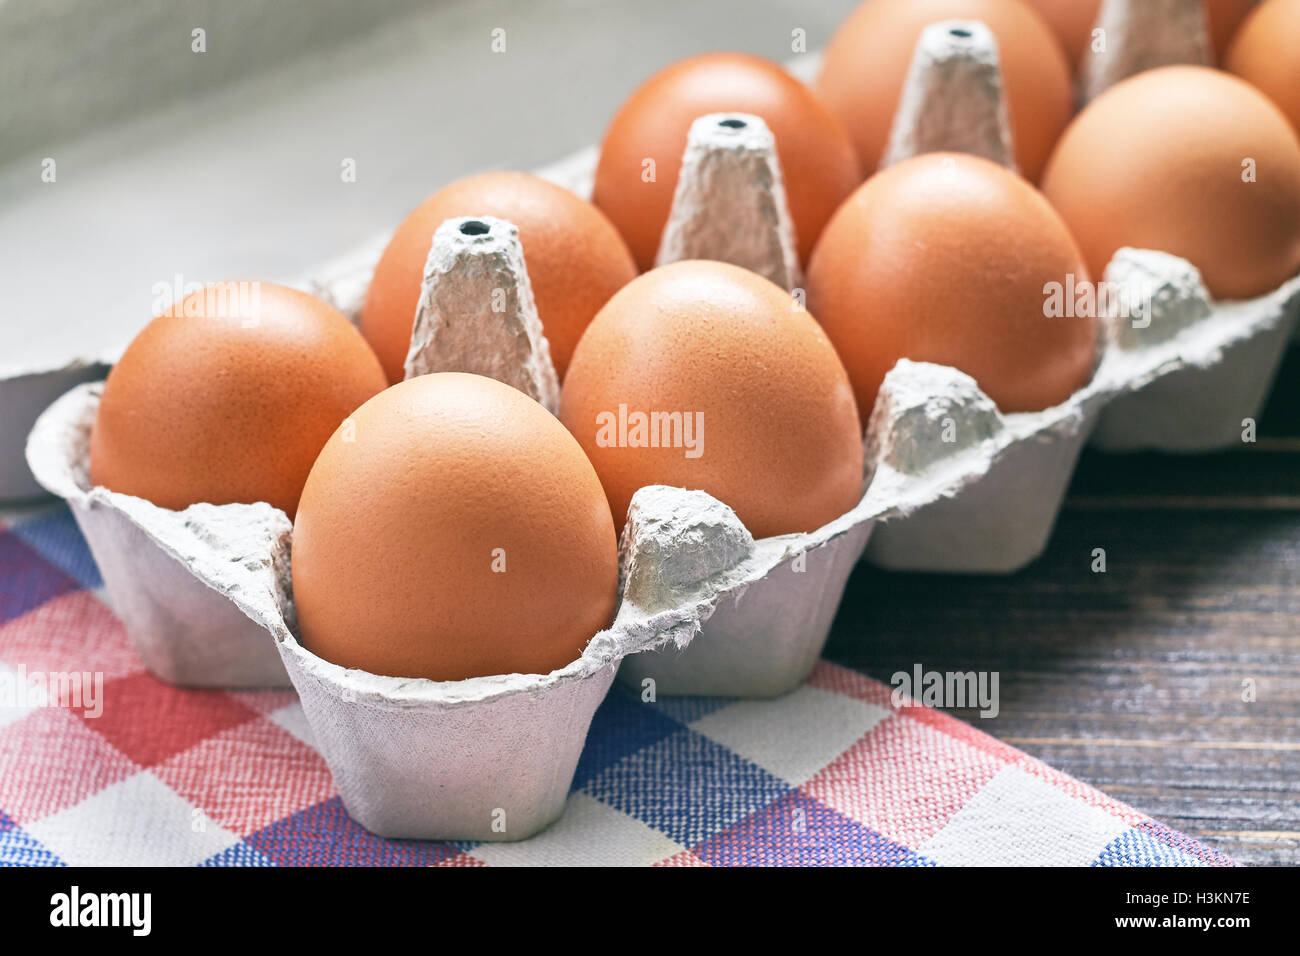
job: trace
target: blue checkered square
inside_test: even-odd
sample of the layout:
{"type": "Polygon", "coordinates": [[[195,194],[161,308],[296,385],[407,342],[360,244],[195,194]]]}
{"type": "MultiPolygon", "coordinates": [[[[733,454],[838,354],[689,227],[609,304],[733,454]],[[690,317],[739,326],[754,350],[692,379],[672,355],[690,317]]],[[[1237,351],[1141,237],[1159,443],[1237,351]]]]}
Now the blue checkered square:
{"type": "Polygon", "coordinates": [[[582,788],[588,794],[664,833],[683,846],[694,846],[793,790],[793,786],[702,735],[684,728],[651,745],[640,749],[606,768],[582,788]]]}

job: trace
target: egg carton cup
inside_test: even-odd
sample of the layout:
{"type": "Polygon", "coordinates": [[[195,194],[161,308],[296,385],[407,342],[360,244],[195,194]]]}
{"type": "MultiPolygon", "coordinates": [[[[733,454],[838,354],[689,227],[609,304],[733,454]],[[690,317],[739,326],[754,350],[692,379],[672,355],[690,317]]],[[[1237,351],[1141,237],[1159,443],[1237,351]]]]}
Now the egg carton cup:
{"type": "Polygon", "coordinates": [[[1081,61],[1078,73],[1078,96],[1083,103],[1090,101],[1118,82],[1142,71],[1168,65],[1183,64],[1209,65],[1213,58],[1204,0],[1102,0],[1094,29],[1103,31],[1105,42],[1103,50],[1094,51],[1090,43],[1081,61]]]}
{"type": "Polygon", "coordinates": [[[266,504],[198,505],[172,512],[136,497],[89,486],[88,441],[102,391],[102,382],[74,387],[40,415],[28,445],[30,465],[43,486],[66,499],[99,564],[114,607],[151,672],[174,684],[199,687],[294,687],[347,809],[362,825],[382,836],[424,839],[508,840],[525,838],[544,827],[561,813],[593,713],[607,692],[622,656],[666,642],[689,643],[712,596],[710,581],[701,582],[666,611],[622,615],[616,626],[593,637],[578,660],[548,675],[502,675],[450,682],[393,678],[340,667],[311,654],[297,639],[290,577],[291,525],[284,513],[266,504]]]}
{"type": "MultiPolygon", "coordinates": [[[[104,383],[94,382],[76,385],[40,415],[27,443],[27,461],[44,489],[65,499],[102,573],[111,604],[151,674],[177,686],[229,688],[288,688],[291,683],[278,653],[257,619],[268,606],[278,606],[289,580],[290,521],[283,512],[265,503],[224,505],[196,504],[180,512],[162,508],[141,498],[90,485],[88,444],[104,383]]],[[[284,603],[283,613],[291,616],[291,603],[284,603]]]]}
{"type": "Polygon", "coordinates": [[[1209,297],[1198,270],[1185,260],[1160,252],[1121,250],[1107,268],[1107,283],[1130,286],[1136,296],[1151,294],[1151,326],[1140,328],[1145,319],[1116,323],[1115,352],[1125,357],[1129,373],[1123,388],[1101,411],[1091,444],[1106,451],[1212,452],[1240,446],[1265,405],[1280,363],[1300,319],[1300,276],[1293,277],[1272,292],[1252,300],[1216,302],[1209,297]]]}

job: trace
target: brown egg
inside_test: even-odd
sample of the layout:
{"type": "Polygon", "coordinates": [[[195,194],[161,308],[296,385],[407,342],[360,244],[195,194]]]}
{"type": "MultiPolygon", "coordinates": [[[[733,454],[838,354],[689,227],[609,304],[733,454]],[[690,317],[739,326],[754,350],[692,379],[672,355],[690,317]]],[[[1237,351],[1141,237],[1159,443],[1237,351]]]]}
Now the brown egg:
{"type": "Polygon", "coordinates": [[[354,413],[355,433],[336,432],[325,445],[308,478],[294,528],[291,577],[303,644],[316,654],[341,666],[392,676],[446,680],[514,673],[548,673],[577,659],[590,638],[609,623],[615,609],[618,581],[617,546],[610,511],[598,478],[575,440],[549,412],[519,391],[486,377],[440,372],[401,382],[376,396],[354,413]]]}
{"type": "MultiPolygon", "coordinates": [[[[1090,46],[1092,29],[1096,25],[1101,6],[1101,0],[1025,0],[1043,16],[1061,41],[1072,64],[1076,67],[1090,46]]],[[[1256,0],[1206,0],[1205,7],[1211,44],[1217,59],[1221,61],[1237,28],[1256,4],[1256,0]]]]}
{"type": "Polygon", "coordinates": [[[859,407],[870,412],[883,377],[902,358],[951,366],[968,373],[1004,413],[1037,410],[1059,404],[1090,379],[1096,347],[1096,325],[1094,317],[1061,317],[1047,312],[1047,284],[1078,288],[1088,281],[1088,272],[1068,229],[1041,194],[1021,178],[993,162],[963,154],[924,154],[883,170],[860,187],[831,221],[814,253],[807,278],[809,306],[837,348],[853,380],[859,407]]]}
{"type": "Polygon", "coordinates": [[[1266,0],[1238,31],[1226,59],[1227,68],[1266,94],[1287,116],[1294,130],[1300,131],[1300,0],[1266,0]]]}
{"type": "Polygon", "coordinates": [[[1102,0],[1024,0],[1036,10],[1060,40],[1072,68],[1076,67],[1090,43],[1092,31],[1096,23],[1102,0]]]}
{"type": "Polygon", "coordinates": [[[1216,62],[1222,62],[1240,26],[1258,4],[1258,0],[1205,0],[1211,44],[1216,57],[1216,62]]]}
{"type": "Polygon", "coordinates": [[[845,20],[826,48],[818,89],[845,124],[856,145],[861,164],[868,173],[876,170],[887,145],[903,85],[922,31],[933,22],[954,19],[972,19],[984,22],[997,37],[1016,161],[1025,176],[1037,180],[1056,140],[1071,116],[1073,99],[1070,71],[1062,49],[1043,20],[1020,0],[867,0],[845,20]]]}
{"type": "Polygon", "coordinates": [[[266,501],[293,517],[308,471],[327,438],[351,412],[386,386],[382,370],[370,347],[341,313],[306,293],[267,282],[218,282],[189,296],[151,321],[137,336],[108,375],[90,441],[90,476],[92,483],[176,510],[201,502],[217,504],[266,501]]]}
{"type": "Polygon", "coordinates": [[[717,112],[744,112],[762,117],[774,134],[801,260],[806,260],[825,222],[862,178],[850,140],[839,122],[813,92],[772,61],[741,53],[711,53],[678,61],[652,76],[624,102],[605,133],[595,179],[593,201],[609,216],[627,241],[641,270],[652,268],[670,210],[690,125],[699,116],[717,112]],[[648,160],[654,160],[653,181],[646,181],[648,160]]]}
{"type": "Polygon", "coordinates": [[[579,344],[562,392],[561,417],[592,460],[608,495],[616,522],[622,526],[632,494],[645,485],[658,484],[703,490],[733,508],[755,538],[814,530],[852,508],[859,501],[863,472],[861,430],[849,380],[837,355],[815,320],[775,284],[741,268],[717,262],[686,261],[651,270],[620,291],[597,316],[579,344]]]}
{"type": "Polygon", "coordinates": [[[467,177],[444,187],[417,207],[398,228],[381,257],[366,297],[360,329],[378,354],[390,382],[401,381],[425,267],[435,229],[448,218],[485,215],[508,220],[517,226],[533,293],[558,375],[564,376],[573,349],[587,324],[609,297],[636,275],[636,267],[618,232],[600,211],[565,188],[525,172],[499,171],[467,177]]]}
{"type": "Polygon", "coordinates": [[[1173,66],[1144,72],[1121,82],[1093,101],[1064,134],[1044,178],[1044,191],[1073,231],[1093,273],[1100,276],[1112,255],[1123,246],[1162,250],[1186,258],[1199,268],[1212,295],[1224,299],[1248,298],[1268,292],[1300,268],[1300,144],[1282,113],[1258,91],[1234,76],[1205,67],[1173,66]]]}

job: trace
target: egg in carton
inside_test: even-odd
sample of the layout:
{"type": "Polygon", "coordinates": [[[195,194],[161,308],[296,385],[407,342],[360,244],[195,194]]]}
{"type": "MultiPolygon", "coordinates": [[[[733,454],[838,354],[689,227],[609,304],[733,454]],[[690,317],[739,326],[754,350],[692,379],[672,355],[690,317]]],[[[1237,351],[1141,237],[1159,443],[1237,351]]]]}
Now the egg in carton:
{"type": "MultiPolygon", "coordinates": [[[[902,360],[886,379],[866,431],[866,472],[874,477],[859,507],[814,533],[755,541],[708,497],[665,495],[634,498],[624,536],[625,572],[638,553],[691,563],[706,554],[731,572],[697,640],[625,659],[619,678],[638,689],[652,681],[657,693],[771,696],[801,683],[820,654],[849,574],[861,553],[879,567],[925,571],[1008,572],[1030,563],[1046,545],[1079,455],[1089,438],[1105,449],[1213,450],[1234,445],[1265,399],[1300,303],[1300,279],[1247,303],[1212,303],[1194,266],[1162,252],[1123,249],[1107,267],[1106,282],[1139,308],[1111,315],[1102,323],[1093,378],[1066,402],[1044,411],[1003,415],[970,377],[951,369],[902,360]]],[[[760,118],[741,114],[713,114],[693,123],[656,263],[692,258],[720,259],[749,268],[790,290],[798,287],[799,271],[773,138],[760,118]]],[[[884,163],[939,149],[969,152],[1015,168],[995,40],[986,26],[974,20],[932,24],[919,40],[884,163]]],[[[1106,15],[1129,19],[1110,50],[1109,82],[1203,48],[1170,52],[1169,42],[1149,48],[1151,10],[1111,3],[1106,15]]],[[[312,290],[356,318],[383,243],[381,239],[316,277],[312,290]]],[[[586,149],[542,174],[584,196],[588,195],[597,153],[586,149]]],[[[643,590],[625,589],[623,610],[671,604],[671,587],[643,590]]],[[[665,582],[676,580],[671,566],[656,571],[665,582]]]]}
{"type": "MultiPolygon", "coordinates": [[[[318,744],[351,815],[377,834],[403,838],[524,839],[561,813],[592,716],[627,655],[669,646],[686,648],[718,607],[792,562],[831,589],[785,607],[786,590],[768,591],[769,623],[803,635],[798,617],[811,606],[819,607],[824,632],[871,526],[858,509],[812,535],[754,541],[730,508],[699,491],[649,486],[635,496],[621,544],[621,590],[626,596],[612,625],[592,638],[576,661],[547,675],[508,674],[445,682],[384,676],[334,665],[307,650],[297,638],[290,577],[291,525],[284,513],[264,503],[192,506],[177,512],[88,483],[88,448],[103,383],[89,383],[64,394],[40,417],[28,444],[29,463],[43,486],[66,499],[103,570],[112,601],[151,672],[168,681],[189,686],[294,686],[318,744]]],[[[453,369],[497,376],[553,409],[559,393],[537,312],[515,227],[488,216],[449,220],[438,229],[431,247],[406,366],[408,376],[453,369]]],[[[783,661],[763,674],[740,673],[734,692],[780,692],[792,670],[807,673],[821,645],[799,639],[788,643],[807,660],[783,661]]]]}
{"type": "MultiPolygon", "coordinates": [[[[886,378],[867,427],[864,498],[853,510],[810,534],[754,540],[728,507],[700,492],[651,486],[634,496],[621,544],[621,602],[613,625],[593,638],[577,661],[548,675],[503,675],[453,682],[400,679],[340,668],[309,653],[296,639],[287,575],[290,530],[286,516],[265,505],[202,506],[175,513],[86,484],[85,452],[99,387],[83,385],[55,403],[36,425],[28,447],[29,461],[44,487],[67,498],[106,574],[110,595],[154,672],[176,683],[274,687],[292,680],[350,813],[381,836],[520,840],[560,813],[591,717],[615,675],[645,692],[771,696],[800,684],[819,656],[848,576],[863,551],[884,566],[970,571],[1009,570],[1033,558],[1046,541],[1079,451],[1095,427],[1101,441],[1192,447],[1205,437],[1205,423],[1184,420],[1185,392],[1211,388],[1216,413],[1261,400],[1300,298],[1296,281],[1252,303],[1212,305],[1190,264],[1159,253],[1123,250],[1110,265],[1108,280],[1159,286],[1148,316],[1106,327],[1093,380],[1062,405],[1042,412],[1002,415],[969,377],[953,369],[902,360],[886,378]],[[279,670],[267,663],[267,646],[278,652],[279,670]]],[[[406,367],[415,372],[454,367],[500,376],[550,405],[555,385],[517,241],[509,224],[480,218],[479,246],[465,242],[464,221],[444,223],[431,251],[406,367]],[[514,311],[481,328],[487,338],[455,345],[438,313],[439,293],[460,282],[462,303],[505,281],[515,283],[514,311]],[[494,260],[471,261],[470,250],[495,243],[494,260]]],[[[757,117],[725,114],[702,118],[693,128],[659,260],[699,256],[730,259],[789,286],[799,274],[771,135],[757,117]],[[719,233],[726,216],[748,228],[719,233]]],[[[995,48],[979,23],[936,24],[923,37],[891,142],[891,161],[927,149],[962,148],[1010,161],[995,48]],[[968,97],[958,123],[933,123],[943,91],[968,97]]],[[[383,243],[377,242],[322,272],[312,289],[355,317],[383,243]]],[[[588,190],[595,152],[586,150],[548,173],[581,194],[588,190]]]]}
{"type": "MultiPolygon", "coordinates": [[[[693,632],[689,582],[666,612],[622,618],[617,626],[594,636],[576,661],[547,675],[506,674],[446,682],[385,676],[339,667],[311,653],[297,640],[290,571],[292,527],[284,513],[266,504],[195,505],[177,512],[88,483],[89,441],[103,385],[94,382],[71,389],[39,417],[28,444],[28,460],[41,485],[66,499],[104,574],[111,601],[150,670],[164,680],[187,686],[296,687],[316,742],[353,817],[374,832],[391,838],[522,839],[545,826],[561,813],[592,716],[611,685],[619,660],[628,653],[664,642],[687,642],[693,632]]],[[[448,367],[491,373],[553,408],[559,393],[514,226],[484,217],[450,221],[439,228],[431,248],[406,368],[412,376],[448,367]],[[490,308],[496,291],[506,291],[504,313],[490,308]]],[[[694,592],[701,606],[709,601],[713,582],[702,580],[694,592]]]]}
{"type": "MultiPolygon", "coordinates": [[[[1110,85],[1141,70],[1172,63],[1207,63],[1211,57],[1205,37],[1202,0],[1105,0],[1099,9],[1097,27],[1106,30],[1107,50],[1084,58],[1078,77],[1080,97],[1085,103],[1110,85]]],[[[45,492],[35,480],[20,451],[39,413],[75,384],[101,379],[120,354],[120,347],[73,352],[60,361],[0,363],[0,503],[30,501],[45,492]]],[[[315,274],[329,277],[327,284],[336,289],[342,302],[350,299],[347,276],[364,291],[374,264],[388,239],[385,234],[315,274]]],[[[585,197],[590,196],[596,152],[594,147],[542,173],[585,197]]],[[[797,56],[788,66],[800,79],[811,80],[819,61],[815,52],[797,56]]]]}

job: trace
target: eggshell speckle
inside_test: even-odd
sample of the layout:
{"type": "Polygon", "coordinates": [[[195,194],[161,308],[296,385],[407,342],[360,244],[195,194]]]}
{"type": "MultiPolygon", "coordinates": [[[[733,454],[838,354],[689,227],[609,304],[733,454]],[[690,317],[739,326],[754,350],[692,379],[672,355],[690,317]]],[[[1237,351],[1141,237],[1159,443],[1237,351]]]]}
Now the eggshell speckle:
{"type": "Polygon", "coordinates": [[[573,349],[589,321],[612,294],[636,276],[636,267],[619,233],[600,211],[565,188],[525,172],[497,171],[468,177],[444,187],[417,207],[398,228],[379,261],[362,311],[361,330],[378,354],[390,382],[401,381],[427,258],[436,228],[448,218],[483,215],[506,219],[517,227],[536,304],[558,376],[564,376],[573,349]]]}
{"type": "Polygon", "coordinates": [[[1062,402],[1090,379],[1096,346],[1095,318],[1047,316],[1045,284],[1086,283],[1089,272],[1062,219],[1028,182],[988,160],[960,154],[926,154],[885,169],[858,189],[829,224],[811,262],[808,277],[809,309],[817,316],[849,369],[860,409],[871,409],[883,376],[902,358],[951,366],[969,374],[1004,412],[1039,410],[1062,402]]]}
{"type": "Polygon", "coordinates": [[[1226,58],[1227,68],[1266,94],[1286,114],[1294,130],[1300,131],[1300,0],[1267,0],[1240,28],[1226,58]]]}
{"type": "Polygon", "coordinates": [[[851,142],[841,124],[813,92],[775,63],[745,53],[710,53],[676,62],[652,76],[624,102],[605,133],[595,179],[593,201],[608,215],[626,239],[641,270],[652,268],[669,213],[691,122],[704,114],[738,111],[762,117],[774,135],[801,261],[805,261],[827,219],[861,179],[851,142]]]}
{"type": "Polygon", "coordinates": [[[585,449],[602,480],[620,527],[633,494],[644,485],[660,484],[705,491],[733,508],[755,537],[812,531],[852,508],[860,498],[863,471],[861,432],[848,375],[818,323],[775,284],[739,267],[715,262],[685,261],[655,269],[622,289],[598,315],[579,344],[561,395],[561,418],[585,449]],[[635,415],[679,415],[679,432],[664,427],[657,448],[649,431],[637,436],[635,415]]]}
{"type": "Polygon", "coordinates": [[[1210,292],[1220,299],[1248,298],[1267,292],[1300,269],[1300,143],[1284,116],[1264,95],[1236,77],[1206,67],[1174,66],[1144,72],[1115,85],[1091,103],[1065,133],[1046,173],[1043,188],[1074,233],[1094,274],[1100,274],[1114,253],[1123,246],[1154,249],[1181,256],[1199,268],[1210,292]]]}
{"type": "Polygon", "coordinates": [[[591,637],[611,621],[618,583],[617,547],[610,511],[599,481],[577,442],[549,412],[519,391],[488,378],[460,373],[436,373],[408,380],[382,392],[354,413],[354,434],[335,433],[326,444],[308,478],[294,527],[292,566],[294,597],[304,645],[315,654],[342,666],[390,676],[451,680],[511,673],[548,673],[575,660],[591,637]]]}
{"type": "Polygon", "coordinates": [[[152,320],[134,339],[107,378],[91,437],[90,476],[92,483],[178,510],[196,503],[268,502],[293,517],[308,471],[327,438],[352,411],[386,386],[381,367],[371,349],[343,315],[311,295],[267,282],[220,283],[190,295],[152,320]]]}
{"type": "Polygon", "coordinates": [[[867,0],[845,20],[826,48],[818,89],[849,130],[864,169],[869,173],[877,169],[888,141],[904,82],[922,31],[933,22],[954,19],[974,19],[986,24],[996,37],[1006,93],[1008,113],[1017,164],[1027,177],[1037,180],[1060,132],[1065,128],[1073,111],[1070,72],[1063,51],[1048,27],[1032,9],[1017,0],[867,0]]]}

